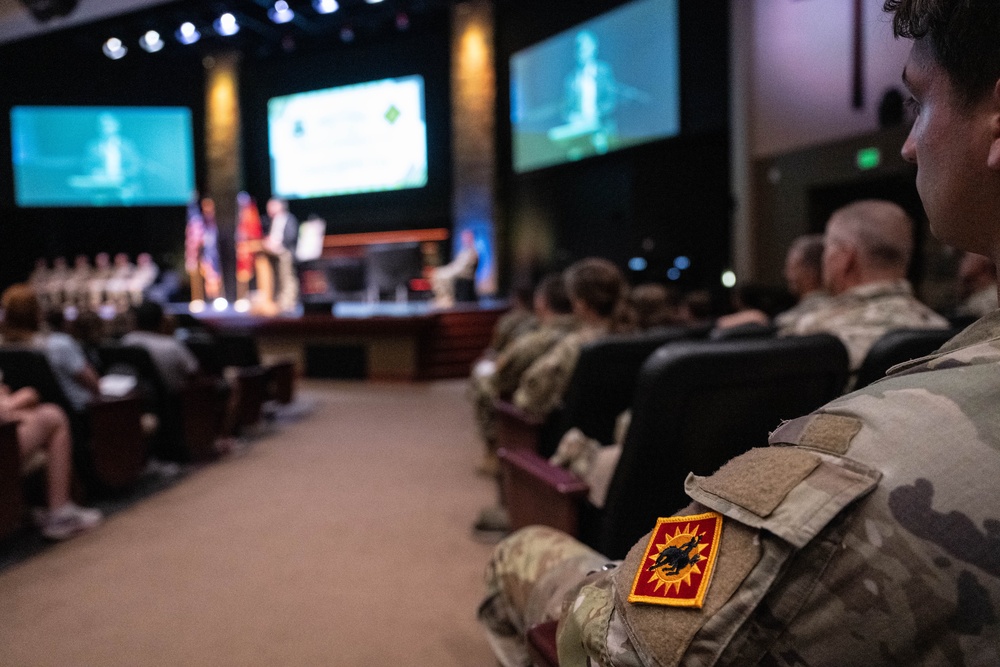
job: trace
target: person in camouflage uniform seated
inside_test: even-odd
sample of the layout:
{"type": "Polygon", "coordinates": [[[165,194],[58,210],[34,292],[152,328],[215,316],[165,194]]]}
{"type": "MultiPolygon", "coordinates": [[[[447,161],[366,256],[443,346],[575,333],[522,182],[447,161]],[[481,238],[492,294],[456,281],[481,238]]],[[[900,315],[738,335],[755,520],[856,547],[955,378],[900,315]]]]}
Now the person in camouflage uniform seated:
{"type": "MultiPolygon", "coordinates": [[[[981,319],[931,355],[896,367],[886,378],[832,402],[812,414],[783,424],[770,437],[770,446],[749,451],[708,477],[689,476],[685,486],[694,503],[638,541],[623,562],[609,564],[598,554],[556,531],[534,527],[514,534],[498,546],[487,571],[487,595],[478,613],[503,665],[527,664],[523,634],[536,621],[559,618],[558,647],[562,665],[968,665],[1000,665],[1000,500],[994,486],[1000,467],[1000,310],[981,319]]],[[[992,0],[886,0],[897,33],[915,40],[903,74],[920,112],[902,150],[904,158],[918,165],[917,186],[935,234],[944,242],[1000,260],[1000,3],[992,0]]]]}
{"type": "Polygon", "coordinates": [[[535,292],[534,305],[535,315],[540,324],[538,329],[523,334],[508,344],[497,357],[490,372],[477,374],[472,379],[470,392],[477,424],[481,437],[487,448],[486,458],[482,466],[484,472],[495,472],[497,468],[496,457],[496,420],[494,401],[500,398],[509,398],[516,389],[523,373],[532,363],[546,353],[569,333],[577,328],[579,323],[571,313],[571,307],[562,274],[553,274],[542,280],[535,292]]]}
{"type": "Polygon", "coordinates": [[[840,338],[847,348],[852,372],[858,369],[873,344],[889,330],[909,328],[949,328],[948,321],[917,300],[905,276],[912,252],[912,220],[896,203],[878,200],[862,200],[836,210],[828,222],[825,235],[822,268],[824,286],[832,296],[819,308],[796,319],[791,326],[779,330],[780,335],[804,335],[830,333],[840,338]]]}
{"type": "Polygon", "coordinates": [[[823,236],[819,234],[808,234],[799,237],[793,242],[787,253],[783,273],[790,292],[797,297],[798,301],[794,307],[777,315],[774,319],[775,327],[786,328],[793,326],[800,318],[824,307],[830,297],[824,289],[822,272],[823,236]]]}
{"type": "Polygon", "coordinates": [[[599,258],[587,258],[574,263],[564,273],[573,313],[581,324],[577,330],[566,336],[525,370],[513,395],[513,403],[528,414],[543,420],[561,401],[576,365],[582,346],[621,329],[626,318],[624,303],[629,288],[620,270],[610,261],[599,258]]]}

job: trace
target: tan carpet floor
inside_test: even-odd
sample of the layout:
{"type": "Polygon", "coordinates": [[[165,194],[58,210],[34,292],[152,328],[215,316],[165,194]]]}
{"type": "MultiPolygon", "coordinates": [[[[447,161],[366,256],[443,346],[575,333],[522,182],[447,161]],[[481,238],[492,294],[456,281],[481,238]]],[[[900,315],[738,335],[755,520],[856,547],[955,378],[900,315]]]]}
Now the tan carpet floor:
{"type": "Polygon", "coordinates": [[[109,518],[99,529],[59,545],[0,574],[0,665],[104,666],[125,665],[370,665],[465,666],[494,664],[473,616],[482,588],[482,571],[491,548],[472,539],[469,528],[479,508],[496,496],[491,484],[471,472],[480,454],[462,381],[407,385],[308,381],[300,384],[300,402],[316,404],[312,414],[257,439],[246,451],[193,472],[174,486],[109,518]]]}

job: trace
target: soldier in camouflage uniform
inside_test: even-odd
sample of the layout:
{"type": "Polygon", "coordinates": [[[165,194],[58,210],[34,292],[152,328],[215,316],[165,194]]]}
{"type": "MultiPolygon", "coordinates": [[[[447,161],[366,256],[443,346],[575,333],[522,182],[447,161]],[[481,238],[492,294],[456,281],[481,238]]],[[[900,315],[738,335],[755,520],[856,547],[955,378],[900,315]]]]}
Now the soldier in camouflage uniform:
{"type": "Polygon", "coordinates": [[[822,270],[824,284],[832,297],[820,308],[799,318],[790,326],[780,331],[781,335],[806,335],[818,333],[831,333],[841,339],[848,351],[851,370],[857,371],[873,343],[890,330],[908,328],[948,328],[949,322],[918,301],[905,277],[912,250],[912,221],[902,208],[888,201],[863,200],[839,209],[830,217],[825,234],[822,270]]]}
{"type": "Polygon", "coordinates": [[[780,330],[789,328],[802,317],[822,308],[829,298],[823,286],[822,273],[823,238],[821,234],[809,234],[798,237],[792,244],[787,252],[784,270],[784,276],[789,289],[798,299],[797,305],[777,315],[774,319],[774,323],[780,330]]]}
{"type": "Polygon", "coordinates": [[[623,301],[627,294],[627,285],[619,269],[609,261],[598,258],[588,258],[575,263],[566,270],[567,288],[575,315],[581,324],[580,328],[564,338],[548,352],[533,363],[523,374],[513,396],[513,403],[532,417],[543,419],[559,404],[566,390],[583,345],[603,337],[620,327],[620,320],[623,315],[623,301]]]}
{"type": "MultiPolygon", "coordinates": [[[[504,665],[528,664],[521,637],[531,623],[557,618],[560,665],[638,666],[643,665],[1000,665],[1000,500],[994,489],[1000,466],[1000,312],[994,312],[948,342],[937,353],[895,367],[884,379],[830,403],[813,414],[784,423],[771,435],[769,447],[749,451],[708,477],[689,476],[685,486],[694,503],[680,513],[718,512],[721,534],[703,605],[688,607],[628,601],[629,592],[647,566],[647,538],[641,539],[622,562],[606,566],[598,554],[551,529],[527,528],[500,544],[487,571],[487,597],[478,613],[504,665]]],[[[902,151],[904,158],[918,164],[917,186],[936,235],[948,243],[997,258],[1000,253],[1000,28],[1000,4],[992,0],[887,0],[897,33],[916,39],[903,76],[921,110],[902,151]]]]}
{"type": "Polygon", "coordinates": [[[537,288],[534,300],[534,309],[541,326],[535,330],[525,333],[507,345],[494,361],[488,372],[474,374],[471,380],[470,395],[477,424],[482,438],[487,447],[487,463],[483,465],[489,467],[489,460],[494,454],[496,435],[494,401],[499,398],[509,398],[516,389],[523,373],[532,363],[550,350],[563,338],[579,325],[572,312],[564,281],[559,273],[545,278],[537,288]]]}

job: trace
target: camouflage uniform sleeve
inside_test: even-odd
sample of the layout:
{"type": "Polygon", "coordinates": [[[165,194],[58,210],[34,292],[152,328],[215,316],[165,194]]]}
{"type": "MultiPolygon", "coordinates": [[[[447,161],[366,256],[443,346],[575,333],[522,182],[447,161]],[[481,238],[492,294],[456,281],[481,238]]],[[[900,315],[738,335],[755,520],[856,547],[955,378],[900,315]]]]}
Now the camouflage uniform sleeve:
{"type": "Polygon", "coordinates": [[[544,418],[555,409],[564,395],[579,356],[581,344],[578,335],[573,334],[566,337],[548,352],[533,363],[525,372],[513,397],[515,405],[536,418],[544,418]]]}
{"type": "Polygon", "coordinates": [[[552,347],[556,339],[555,333],[548,329],[543,329],[527,334],[515,341],[497,358],[494,379],[495,387],[499,396],[510,396],[517,388],[522,376],[532,363],[552,347]]]}

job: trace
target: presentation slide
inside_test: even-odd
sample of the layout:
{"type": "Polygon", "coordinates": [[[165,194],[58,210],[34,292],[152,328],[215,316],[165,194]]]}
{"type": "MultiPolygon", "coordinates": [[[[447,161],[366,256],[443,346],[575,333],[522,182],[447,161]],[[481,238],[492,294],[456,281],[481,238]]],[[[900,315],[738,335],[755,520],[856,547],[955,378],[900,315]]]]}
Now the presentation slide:
{"type": "Polygon", "coordinates": [[[16,204],[22,207],[55,207],[183,205],[190,200],[195,188],[194,159],[191,114],[189,109],[177,107],[42,107],[18,106],[11,109],[12,154],[16,204]]]}
{"type": "Polygon", "coordinates": [[[427,183],[427,148],[423,77],[413,75],[272,98],[268,103],[269,142],[272,193],[288,200],[424,187],[427,183]]]}
{"type": "Polygon", "coordinates": [[[510,65],[510,94],[514,171],[521,173],[677,135],[680,131],[678,23],[677,0],[638,0],[595,18],[512,55],[510,65]]]}

